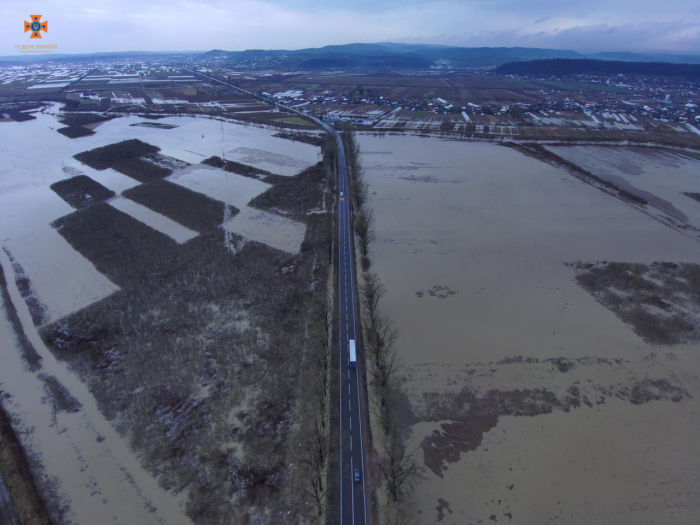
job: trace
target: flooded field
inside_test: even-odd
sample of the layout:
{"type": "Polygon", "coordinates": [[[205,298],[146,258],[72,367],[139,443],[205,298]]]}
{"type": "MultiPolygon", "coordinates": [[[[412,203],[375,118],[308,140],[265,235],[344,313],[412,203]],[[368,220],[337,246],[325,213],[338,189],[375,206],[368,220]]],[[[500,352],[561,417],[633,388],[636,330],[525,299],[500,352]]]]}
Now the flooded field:
{"type": "MultiPolygon", "coordinates": [[[[176,496],[163,490],[141,465],[123,438],[99,411],[96,403],[86,386],[47,350],[33,324],[29,311],[13,280],[8,280],[8,290],[29,340],[42,358],[42,373],[55,377],[70,393],[79,404],[78,411],[69,411],[52,403],[46,392],[41,375],[29,371],[15,348],[17,341],[13,328],[8,321],[6,308],[0,305],[0,347],[2,351],[2,365],[0,369],[0,386],[4,395],[3,404],[13,417],[13,424],[28,454],[33,456],[41,474],[36,481],[45,498],[55,498],[51,504],[63,509],[62,516],[66,523],[92,523],[96,515],[117,523],[156,523],[161,522],[182,524],[190,522],[179,507],[183,495],[176,496]]],[[[7,277],[10,264],[5,253],[0,252],[0,261],[7,277]]]]}
{"type": "MultiPolygon", "coordinates": [[[[161,119],[162,127],[132,126],[144,120],[137,117],[116,118],[100,125],[93,136],[72,140],[58,133],[57,105],[27,122],[2,122],[0,130],[0,244],[0,262],[8,283],[9,302],[0,311],[0,385],[4,404],[23,443],[32,457],[42,494],[49,501],[55,519],[60,512],[62,522],[93,523],[96,516],[118,523],[188,523],[192,496],[188,484],[200,474],[177,471],[171,466],[165,483],[154,452],[145,461],[143,448],[134,450],[140,436],[128,425],[142,414],[149,431],[162,438],[160,426],[170,415],[154,423],[144,403],[154,403],[161,412],[169,411],[175,395],[184,395],[183,381],[167,376],[165,365],[138,364],[129,378],[136,386],[103,392],[111,383],[88,368],[96,363],[85,356],[69,361],[78,352],[55,357],[57,345],[49,346],[43,338],[47,329],[60,332],[90,307],[93,314],[85,314],[88,330],[102,322],[112,312],[125,310],[124,302],[144,309],[139,318],[171,308],[187,308],[186,301],[172,299],[181,278],[168,283],[160,309],[144,305],[156,292],[143,292],[144,298],[125,286],[130,271],[148,272],[144,259],[163,266],[156,253],[141,251],[143,240],[170,253],[172,258],[195,257],[209,249],[219,265],[229,256],[223,246],[221,225],[240,236],[283,250],[266,262],[270,249],[263,245],[248,246],[246,251],[261,259],[256,268],[276,268],[277,261],[297,253],[306,233],[306,225],[276,214],[247,207],[249,201],[272,186],[259,181],[205,166],[185,166],[225,152],[227,160],[238,160],[278,175],[291,176],[319,161],[319,147],[272,136],[278,130],[186,117],[161,119]],[[172,182],[240,209],[235,216],[221,203],[221,219],[203,234],[120,194],[139,185],[138,181],[111,168],[96,170],[74,159],[74,154],[133,138],[158,147],[173,163],[172,182]],[[85,176],[116,193],[103,204],[88,205],[78,212],[49,187],[55,182],[85,176]],[[39,370],[32,371],[20,354],[16,330],[23,330],[40,358],[39,370]],[[124,406],[117,398],[143,395],[129,421],[117,413],[124,406]],[[156,370],[163,385],[150,378],[145,383],[159,392],[159,405],[141,384],[143,370],[156,370]],[[77,233],[67,242],[64,228],[96,238],[77,250],[77,233]],[[86,224],[90,217],[104,220],[99,227],[86,224]],[[20,320],[11,323],[8,316],[16,308],[20,320]],[[169,398],[168,386],[177,385],[180,390],[169,398]],[[122,262],[132,256],[132,264],[122,262]]],[[[183,343],[199,357],[212,355],[200,350],[210,344],[195,331],[182,327],[198,344],[183,343]]],[[[116,351],[134,344],[119,336],[119,328],[106,330],[116,338],[104,354],[110,360],[116,351]]],[[[193,214],[207,203],[171,192],[171,197],[180,196],[193,214]]],[[[160,350],[153,352],[176,371],[187,370],[160,350]]],[[[195,263],[189,276],[205,280],[195,263]]],[[[246,279],[232,271],[226,279],[246,279]]],[[[227,483],[218,484],[225,498],[227,483]]],[[[238,260],[240,267],[255,264],[238,260]]],[[[170,443],[152,448],[167,450],[170,443]]],[[[205,406],[205,395],[195,403],[205,406]]],[[[243,340],[244,328],[235,332],[243,340]]],[[[236,339],[237,349],[246,347],[236,339]]],[[[202,438],[201,445],[214,441],[202,438]]],[[[225,348],[219,341],[213,347],[225,348]]]]}
{"type": "Polygon", "coordinates": [[[672,520],[691,524],[698,511],[698,475],[700,463],[694,444],[700,437],[696,400],[699,392],[697,345],[654,346],[646,344],[633,330],[576,283],[572,262],[618,261],[649,264],[655,261],[690,262],[700,261],[700,243],[561,170],[501,146],[427,138],[359,136],[376,221],[377,239],[369,250],[372,266],[387,288],[381,309],[392,317],[399,332],[399,353],[405,365],[406,390],[414,417],[411,440],[428,478],[416,488],[416,510],[424,523],[546,522],[557,519],[567,523],[649,523],[672,520]]]}
{"type": "Polygon", "coordinates": [[[247,205],[253,199],[271,186],[256,179],[233,174],[204,165],[197,165],[174,173],[170,180],[187,188],[236,207],[240,212],[233,218],[224,223],[225,230],[251,240],[258,241],[278,249],[292,253],[298,252],[304,237],[306,228],[304,224],[270,213],[252,208],[247,205]]]}
{"type": "MultiPolygon", "coordinates": [[[[49,224],[74,210],[48,188],[54,182],[83,173],[118,194],[139,184],[135,180],[112,169],[98,171],[77,161],[73,156],[77,153],[130,138],[137,138],[161,148],[163,154],[191,163],[198,163],[206,158],[228,149],[227,159],[242,161],[280,175],[292,175],[318,161],[319,147],[275,137],[275,131],[259,127],[228,123],[203,118],[173,117],[157,121],[176,127],[171,129],[131,126],[144,120],[137,117],[125,117],[103,122],[95,135],[75,140],[68,139],[54,131],[61,126],[53,108],[46,113],[36,113],[36,120],[21,123],[7,122],[0,127],[0,152],[5,160],[0,168],[0,238],[3,245],[30,277],[38,300],[46,306],[46,322],[53,321],[113,293],[118,288],[93,268],[90,264],[69,246],[49,224]]],[[[303,225],[265,216],[262,222],[257,214],[247,213],[238,218],[239,227],[231,225],[230,230],[256,240],[257,225],[261,225],[261,242],[271,242],[281,249],[297,251],[305,233],[303,225]],[[265,231],[266,224],[281,223],[283,239],[273,231],[265,231]]],[[[123,212],[136,215],[137,220],[150,220],[153,225],[182,242],[191,238],[191,234],[168,221],[126,201],[117,201],[116,206],[123,212]]],[[[217,186],[209,189],[216,195],[224,194],[228,188],[249,188],[254,181],[248,179],[236,184],[242,177],[218,171],[217,186]]],[[[253,191],[246,190],[227,200],[236,202],[240,209],[253,197],[266,189],[267,185],[260,183],[253,191]]]]}
{"type": "Polygon", "coordinates": [[[679,223],[700,231],[700,204],[685,194],[700,192],[699,161],[686,155],[658,149],[645,148],[592,147],[584,146],[549,146],[549,150],[605,180],[647,201],[649,206],[679,223]]]}

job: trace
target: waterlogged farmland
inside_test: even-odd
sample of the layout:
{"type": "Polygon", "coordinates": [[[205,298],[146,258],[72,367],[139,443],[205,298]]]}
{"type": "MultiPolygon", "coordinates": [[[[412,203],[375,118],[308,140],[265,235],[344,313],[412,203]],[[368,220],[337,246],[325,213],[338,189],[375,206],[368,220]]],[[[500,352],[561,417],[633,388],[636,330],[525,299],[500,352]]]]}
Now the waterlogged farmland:
{"type": "MultiPolygon", "coordinates": [[[[698,345],[691,334],[645,332],[637,320],[663,319],[676,314],[697,324],[698,301],[674,279],[691,288],[700,255],[700,244],[690,232],[670,226],[653,215],[578,179],[575,174],[498,145],[420,137],[365,135],[359,137],[378,237],[370,249],[372,267],[388,289],[380,308],[394,320],[410,409],[405,422],[426,477],[416,489],[415,513],[421,523],[560,522],[571,523],[693,523],[700,510],[696,504],[700,467],[695,444],[700,438],[698,345]],[[687,343],[659,345],[657,336],[687,343]]],[[[683,171],[684,191],[700,192],[700,180],[683,171]]],[[[672,176],[646,163],[646,176],[662,187],[661,177],[672,176]]]]}
{"type": "Polygon", "coordinates": [[[700,236],[700,205],[691,196],[698,191],[700,162],[695,152],[683,153],[653,148],[585,147],[549,146],[549,150],[567,160],[647,201],[652,214],[667,223],[700,236]]]}
{"type": "MultiPolygon", "coordinates": [[[[74,250],[70,249],[50,223],[72,211],[48,186],[69,177],[84,174],[117,194],[138,185],[138,181],[111,168],[98,171],[76,160],[73,155],[127,139],[136,138],[159,148],[163,155],[189,163],[196,164],[213,155],[220,155],[227,149],[256,146],[261,152],[272,150],[268,156],[286,158],[289,164],[302,167],[293,170],[282,164],[269,164],[262,153],[257,165],[274,173],[288,176],[319,161],[318,148],[312,146],[275,137],[273,131],[251,126],[243,126],[206,119],[174,117],[160,120],[177,126],[174,130],[131,126],[144,120],[137,117],[118,118],[101,124],[94,136],[70,140],[54,132],[60,124],[51,113],[36,113],[36,120],[20,123],[4,123],[0,130],[5,161],[0,169],[1,194],[0,225],[3,244],[26,271],[31,272],[36,294],[47,309],[47,320],[54,320],[110,294],[117,288],[91,269],[74,250]],[[61,275],[63,279],[55,280],[54,275],[61,275]]],[[[252,181],[218,171],[218,186],[210,186],[211,193],[222,194],[230,188],[249,185],[252,181]]],[[[246,193],[238,201],[242,201],[250,194],[246,193]]],[[[261,184],[260,192],[267,188],[261,184]]]]}
{"type": "Polygon", "coordinates": [[[301,523],[311,511],[295,498],[300,477],[292,468],[286,443],[294,438],[301,360],[311,303],[326,292],[325,210],[330,210],[327,175],[318,146],[273,136],[277,130],[193,117],[162,118],[155,127],[136,116],[113,118],[94,127],[94,134],[71,139],[59,133],[57,106],[49,106],[25,122],[0,122],[0,234],[2,270],[7,280],[2,308],[0,386],[4,404],[31,459],[32,470],[54,522],[92,523],[96,514],[119,523],[253,523],[269,521],[279,506],[301,523]],[[245,176],[201,163],[216,155],[265,176],[245,176]],[[279,190],[290,184],[296,193],[279,190]]]}

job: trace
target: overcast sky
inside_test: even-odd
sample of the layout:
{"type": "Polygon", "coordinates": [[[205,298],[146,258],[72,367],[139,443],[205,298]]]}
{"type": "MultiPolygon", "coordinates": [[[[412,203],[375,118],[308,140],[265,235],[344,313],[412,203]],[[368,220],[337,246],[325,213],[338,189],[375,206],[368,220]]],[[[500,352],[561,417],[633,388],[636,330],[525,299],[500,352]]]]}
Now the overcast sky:
{"type": "Polygon", "coordinates": [[[662,51],[700,54],[700,0],[539,0],[211,0],[193,1],[171,0],[52,0],[24,2],[0,1],[0,55],[15,55],[14,44],[38,43],[23,32],[23,22],[32,14],[42,14],[42,21],[48,21],[49,34],[43,33],[42,43],[58,45],[56,52],[73,53],[134,50],[291,49],[357,42],[378,42],[385,41],[473,46],[511,46],[544,47],[582,51],[662,51]]]}

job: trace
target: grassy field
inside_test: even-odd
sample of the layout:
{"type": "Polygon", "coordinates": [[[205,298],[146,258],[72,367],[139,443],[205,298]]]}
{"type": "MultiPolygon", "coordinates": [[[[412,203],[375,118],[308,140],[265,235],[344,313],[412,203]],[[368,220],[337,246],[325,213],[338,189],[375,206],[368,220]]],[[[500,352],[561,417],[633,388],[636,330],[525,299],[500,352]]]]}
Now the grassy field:
{"type": "Polygon", "coordinates": [[[292,116],[283,118],[277,119],[276,118],[276,122],[280,122],[288,124],[296,125],[304,127],[308,127],[311,128],[316,126],[307,120],[300,117],[292,116]]]}
{"type": "Polygon", "coordinates": [[[520,87],[522,88],[538,90],[542,88],[542,85],[538,83],[532,82],[526,80],[514,78],[508,78],[508,81],[515,85],[514,87],[520,87]]]}
{"type": "Polygon", "coordinates": [[[586,91],[610,93],[630,93],[630,89],[615,86],[611,86],[603,84],[597,84],[580,82],[580,83],[569,82],[539,81],[544,86],[552,87],[564,91],[586,91]]]}
{"type": "Polygon", "coordinates": [[[463,100],[469,100],[473,97],[472,96],[470,92],[467,88],[460,88],[460,98],[463,100]]]}

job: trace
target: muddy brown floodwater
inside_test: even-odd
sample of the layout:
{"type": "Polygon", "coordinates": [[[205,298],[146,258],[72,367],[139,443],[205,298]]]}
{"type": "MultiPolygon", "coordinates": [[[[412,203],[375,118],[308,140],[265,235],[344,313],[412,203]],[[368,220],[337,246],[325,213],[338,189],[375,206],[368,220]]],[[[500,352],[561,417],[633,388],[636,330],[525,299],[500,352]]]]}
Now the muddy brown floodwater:
{"type": "MultiPolygon", "coordinates": [[[[359,137],[376,221],[377,238],[370,250],[372,266],[387,288],[381,309],[393,318],[399,331],[399,351],[406,368],[406,390],[415,418],[411,440],[421,462],[427,457],[426,480],[416,488],[415,510],[422,523],[543,523],[556,520],[565,523],[694,523],[699,514],[700,458],[696,444],[700,441],[698,345],[651,346],[575,282],[575,271],[565,264],[576,261],[699,262],[700,243],[615,198],[580,181],[567,172],[498,145],[420,137],[363,135],[359,137]]],[[[646,172],[653,178],[653,165],[646,172]]]]}
{"type": "MultiPolygon", "coordinates": [[[[46,499],[51,494],[47,489],[52,488],[55,500],[49,505],[64,508],[63,520],[67,523],[94,523],[97,516],[106,521],[140,524],[161,523],[185,524],[190,522],[182,510],[185,493],[174,495],[161,488],[156,480],[142,467],[124,439],[98,410],[96,402],[85,385],[49,352],[35,328],[26,304],[20,295],[14,280],[8,280],[8,290],[28,338],[42,359],[42,371],[55,377],[80,403],[80,410],[73,412],[57,410],[46,396],[40,377],[26,368],[18,352],[14,351],[16,336],[6,317],[5,307],[0,305],[0,341],[3,351],[2,366],[0,370],[0,386],[7,397],[2,401],[13,417],[13,424],[30,456],[34,456],[37,464],[41,464],[42,474],[37,480],[46,499]]],[[[0,262],[6,275],[12,275],[8,256],[0,251],[0,262]]]]}

